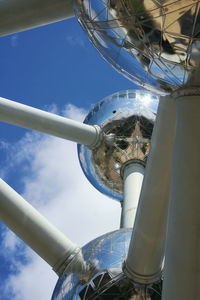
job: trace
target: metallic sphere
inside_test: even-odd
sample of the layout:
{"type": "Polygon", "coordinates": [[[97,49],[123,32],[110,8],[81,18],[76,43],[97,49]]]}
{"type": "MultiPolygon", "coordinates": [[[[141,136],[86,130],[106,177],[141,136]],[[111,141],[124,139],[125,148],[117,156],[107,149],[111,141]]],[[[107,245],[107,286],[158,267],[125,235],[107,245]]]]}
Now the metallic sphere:
{"type": "Polygon", "coordinates": [[[158,101],[158,97],[143,91],[138,91],[128,90],[116,93],[106,98],[93,107],[85,119],[84,123],[92,125],[99,125],[103,132],[103,138],[99,144],[95,149],[90,149],[83,145],[78,145],[78,154],[81,166],[84,173],[90,182],[101,192],[117,200],[122,200],[123,188],[123,183],[120,174],[120,170],[125,163],[130,160],[135,160],[140,162],[145,165],[150,145],[150,141],[157,109],[158,101]]]}
{"type": "Polygon", "coordinates": [[[186,84],[189,72],[198,65],[200,57],[200,0],[181,0],[177,1],[167,0],[106,0],[75,0],[75,11],[78,19],[93,44],[105,59],[115,68],[137,84],[159,94],[164,95],[186,84]]]}
{"type": "Polygon", "coordinates": [[[97,270],[96,274],[89,276],[85,274],[76,274],[68,273],[60,277],[53,292],[52,300],[101,300],[105,299],[114,300],[141,300],[145,299],[150,300],[161,300],[161,283],[153,284],[149,286],[140,286],[131,282],[128,278],[126,278],[122,271],[122,264],[127,254],[129,246],[132,230],[130,229],[122,229],[104,235],[90,242],[82,248],[82,255],[88,265],[94,265],[97,270]]]}

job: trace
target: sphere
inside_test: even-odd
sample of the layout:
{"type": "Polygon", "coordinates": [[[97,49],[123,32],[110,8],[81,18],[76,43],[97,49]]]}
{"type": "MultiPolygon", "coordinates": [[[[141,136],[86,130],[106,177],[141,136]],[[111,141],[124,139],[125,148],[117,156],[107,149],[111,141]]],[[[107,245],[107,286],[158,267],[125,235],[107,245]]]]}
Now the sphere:
{"type": "Polygon", "coordinates": [[[161,283],[154,284],[147,287],[141,287],[138,285],[134,284],[127,278],[123,275],[122,268],[122,264],[127,254],[129,246],[132,230],[130,229],[121,229],[101,236],[90,242],[82,248],[82,254],[85,261],[90,265],[95,265],[95,267],[98,271],[94,274],[90,276],[86,274],[72,274],[67,273],[59,278],[53,293],[52,300],[90,300],[98,299],[96,300],[104,299],[115,300],[124,299],[140,300],[144,299],[151,300],[161,300],[161,283]]]}
{"type": "Polygon", "coordinates": [[[200,57],[200,18],[199,1],[195,0],[181,0],[177,1],[167,0],[128,0],[75,0],[75,12],[80,23],[86,32],[90,40],[103,57],[116,69],[137,84],[162,95],[167,94],[183,85],[187,82],[188,74],[198,65],[200,57]]]}
{"type": "Polygon", "coordinates": [[[83,172],[94,187],[104,194],[117,200],[122,200],[123,188],[123,182],[120,173],[122,167],[127,161],[134,160],[145,164],[149,150],[151,136],[156,115],[158,102],[158,97],[143,91],[128,90],[115,93],[101,101],[90,111],[85,120],[84,123],[92,125],[99,125],[103,132],[103,138],[99,144],[94,149],[90,149],[83,145],[78,145],[78,153],[79,159],[83,172]]]}

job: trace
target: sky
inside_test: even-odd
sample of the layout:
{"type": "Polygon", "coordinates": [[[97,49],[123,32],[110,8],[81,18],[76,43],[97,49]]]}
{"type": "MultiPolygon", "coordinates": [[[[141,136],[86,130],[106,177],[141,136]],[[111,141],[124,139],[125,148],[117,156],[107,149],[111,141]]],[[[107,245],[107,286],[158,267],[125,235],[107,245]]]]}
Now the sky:
{"type": "MultiPolygon", "coordinates": [[[[23,32],[0,38],[0,96],[77,120],[82,121],[92,106],[105,97],[118,91],[137,88],[134,84],[115,71],[101,56],[91,44],[76,19],[72,18],[64,21],[23,32]]],[[[120,204],[116,201],[109,199],[95,190],[83,175],[78,160],[76,147],[74,143],[0,122],[0,176],[70,239],[75,243],[81,246],[100,235],[119,228],[120,218],[120,204]]],[[[58,277],[52,270],[50,266],[39,257],[7,228],[4,224],[0,224],[1,243],[0,248],[0,300],[32,300],[39,299],[46,300],[50,299],[58,277]]]]}

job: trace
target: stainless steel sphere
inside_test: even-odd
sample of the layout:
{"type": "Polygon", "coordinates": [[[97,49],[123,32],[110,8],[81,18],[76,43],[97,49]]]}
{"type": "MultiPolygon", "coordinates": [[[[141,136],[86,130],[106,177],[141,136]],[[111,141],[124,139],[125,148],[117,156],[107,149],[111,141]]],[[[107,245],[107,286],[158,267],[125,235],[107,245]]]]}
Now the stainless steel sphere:
{"type": "Polygon", "coordinates": [[[89,149],[83,145],[78,145],[78,154],[81,166],[84,173],[90,182],[101,192],[112,198],[119,200],[122,200],[123,188],[123,183],[120,174],[120,170],[125,163],[130,160],[138,160],[144,164],[145,164],[149,150],[154,121],[156,116],[158,101],[158,97],[143,91],[138,91],[129,90],[116,93],[106,98],[93,107],[87,116],[84,122],[91,125],[98,125],[101,127],[104,134],[101,143],[94,149],[89,149]]]}
{"type": "Polygon", "coordinates": [[[98,270],[96,274],[88,277],[84,274],[76,274],[68,273],[60,277],[53,292],[52,300],[101,300],[105,299],[114,300],[144,300],[142,299],[151,300],[161,300],[161,283],[151,285],[147,287],[136,285],[123,275],[122,270],[122,264],[127,254],[129,246],[132,230],[130,229],[122,229],[104,235],[90,242],[82,248],[82,255],[88,265],[95,265],[98,270]]]}
{"type": "Polygon", "coordinates": [[[75,0],[75,11],[78,19],[93,44],[105,59],[115,68],[136,83],[156,93],[165,94],[185,84],[187,80],[189,72],[198,65],[200,57],[200,0],[177,0],[179,1],[166,0],[75,0]]]}

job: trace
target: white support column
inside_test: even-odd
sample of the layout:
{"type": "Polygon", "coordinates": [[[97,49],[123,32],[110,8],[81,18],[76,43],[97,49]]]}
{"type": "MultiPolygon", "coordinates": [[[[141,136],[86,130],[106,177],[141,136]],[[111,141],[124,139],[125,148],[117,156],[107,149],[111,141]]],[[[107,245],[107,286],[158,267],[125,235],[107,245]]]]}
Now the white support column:
{"type": "MultiPolygon", "coordinates": [[[[176,126],[174,148],[173,155],[172,176],[170,190],[170,202],[169,209],[168,226],[166,244],[166,253],[164,273],[163,300],[176,300],[200,299],[200,88],[198,85],[195,87],[189,86],[179,90],[176,94],[176,126]]],[[[197,73],[197,85],[199,82],[199,76],[197,73]]],[[[192,84],[195,84],[195,78],[192,79],[192,84]]]]}
{"type": "Polygon", "coordinates": [[[160,279],[161,275],[163,259],[167,217],[168,208],[169,188],[171,169],[171,161],[174,136],[175,110],[175,106],[173,100],[169,98],[161,98],[151,141],[151,147],[145,171],[144,179],[138,207],[133,231],[127,258],[124,264],[124,273],[130,278],[136,282],[147,284],[154,282],[160,279]]]}
{"type": "Polygon", "coordinates": [[[122,209],[121,216],[121,223],[120,228],[132,228],[134,223],[136,211],[137,209],[139,198],[143,180],[144,174],[144,165],[141,163],[133,161],[128,161],[124,167],[122,172],[122,176],[124,184],[123,193],[122,209]]]}
{"type": "Polygon", "coordinates": [[[82,144],[84,144],[89,147],[94,147],[101,139],[101,132],[100,127],[95,125],[93,126],[89,125],[69,119],[47,112],[16,102],[6,99],[0,97],[0,121],[1,121],[16,125],[26,128],[39,131],[45,133],[58,137],[73,141],[82,144]]]}
{"type": "Polygon", "coordinates": [[[0,220],[14,232],[28,245],[51,266],[58,275],[62,275],[68,265],[70,264],[70,271],[75,273],[85,270],[86,266],[79,251],[80,249],[68,239],[56,228],[50,223],[35,209],[16,192],[2,180],[0,178],[0,220]]]}
{"type": "Polygon", "coordinates": [[[73,7],[73,0],[12,0],[0,0],[0,36],[2,36],[10,34],[40,26],[55,22],[69,18],[74,16],[73,7]]]}

